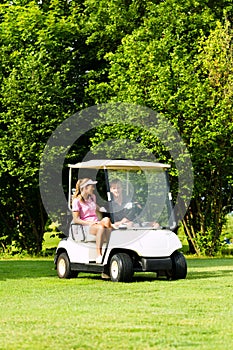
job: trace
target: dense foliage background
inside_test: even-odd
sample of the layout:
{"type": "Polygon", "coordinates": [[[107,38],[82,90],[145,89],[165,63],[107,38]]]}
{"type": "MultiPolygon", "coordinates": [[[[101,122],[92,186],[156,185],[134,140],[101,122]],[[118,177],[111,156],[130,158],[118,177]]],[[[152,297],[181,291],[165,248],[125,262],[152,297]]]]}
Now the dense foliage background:
{"type": "MultiPolygon", "coordinates": [[[[226,216],[232,209],[233,112],[232,108],[233,92],[233,51],[232,20],[233,6],[231,0],[151,0],[85,0],[51,0],[39,1],[13,0],[1,1],[0,8],[0,77],[1,81],[0,100],[0,182],[1,199],[0,218],[1,244],[4,251],[14,244],[17,248],[31,252],[40,252],[44,233],[48,219],[40,199],[38,174],[41,154],[49,136],[61,122],[79,110],[97,103],[121,101],[147,106],[162,114],[174,125],[184,141],[190,153],[194,170],[194,191],[191,203],[182,222],[191,252],[213,255],[218,251],[221,243],[221,234],[226,216]]],[[[81,142],[83,146],[89,147],[91,141],[95,145],[113,134],[124,139],[129,133],[126,125],[124,132],[116,126],[108,125],[81,142]]],[[[140,141],[163,160],[171,161],[150,135],[143,134],[140,141]]],[[[131,134],[139,135],[137,130],[129,130],[131,134]]],[[[82,146],[79,157],[87,150],[82,146]]]]}

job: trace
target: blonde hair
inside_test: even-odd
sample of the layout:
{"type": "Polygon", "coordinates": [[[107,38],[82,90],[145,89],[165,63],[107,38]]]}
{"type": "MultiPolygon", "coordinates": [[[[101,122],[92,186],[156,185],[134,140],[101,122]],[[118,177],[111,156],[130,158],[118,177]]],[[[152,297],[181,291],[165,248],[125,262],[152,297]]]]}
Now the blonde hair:
{"type": "Polygon", "coordinates": [[[74,195],[73,193],[72,199],[77,198],[81,200],[82,202],[83,200],[83,198],[81,194],[81,189],[80,187],[89,180],[91,179],[88,178],[82,178],[84,179],[79,179],[76,184],[76,187],[74,195]]]}

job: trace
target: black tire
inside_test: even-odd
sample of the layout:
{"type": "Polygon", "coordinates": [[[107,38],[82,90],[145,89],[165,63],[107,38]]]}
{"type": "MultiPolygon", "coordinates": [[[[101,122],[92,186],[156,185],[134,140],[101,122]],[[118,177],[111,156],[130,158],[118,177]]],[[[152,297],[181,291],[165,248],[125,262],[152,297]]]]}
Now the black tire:
{"type": "Polygon", "coordinates": [[[57,273],[59,278],[64,278],[68,279],[73,277],[77,277],[76,271],[71,271],[71,267],[69,259],[67,253],[63,252],[58,257],[56,267],[57,269],[57,273]]]}
{"type": "Polygon", "coordinates": [[[78,271],[73,271],[72,269],[70,278],[77,278],[78,275],[78,271]]]}
{"type": "Polygon", "coordinates": [[[179,279],[185,279],[187,274],[187,265],[186,260],[183,254],[177,251],[173,253],[171,257],[172,261],[172,270],[167,271],[167,275],[168,279],[176,280],[179,279]]]}
{"type": "Polygon", "coordinates": [[[124,253],[119,253],[112,256],[110,263],[110,276],[112,281],[115,282],[131,282],[132,280],[134,271],[133,270],[133,264],[132,260],[128,254],[124,253]]]}

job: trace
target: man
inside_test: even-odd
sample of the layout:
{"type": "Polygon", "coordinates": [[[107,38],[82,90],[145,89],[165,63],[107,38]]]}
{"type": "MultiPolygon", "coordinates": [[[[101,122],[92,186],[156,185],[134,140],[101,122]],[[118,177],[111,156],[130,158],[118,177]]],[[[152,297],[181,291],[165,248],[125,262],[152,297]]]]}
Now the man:
{"type": "MultiPolygon", "coordinates": [[[[116,178],[110,182],[110,191],[112,195],[112,206],[114,218],[114,227],[118,227],[121,225],[132,226],[133,224],[133,220],[142,209],[141,205],[136,202],[132,203],[132,199],[127,196],[123,194],[122,181],[116,178]]],[[[159,228],[161,226],[155,221],[151,222],[148,222],[147,225],[155,228],[159,228]]]]}
{"type": "Polygon", "coordinates": [[[132,215],[130,215],[129,209],[131,203],[129,202],[131,201],[129,197],[124,195],[123,196],[122,188],[122,184],[121,180],[117,179],[115,179],[110,182],[110,191],[112,195],[112,206],[114,217],[114,225],[117,226],[124,224],[128,226],[130,226],[134,223],[132,221],[132,215]]]}

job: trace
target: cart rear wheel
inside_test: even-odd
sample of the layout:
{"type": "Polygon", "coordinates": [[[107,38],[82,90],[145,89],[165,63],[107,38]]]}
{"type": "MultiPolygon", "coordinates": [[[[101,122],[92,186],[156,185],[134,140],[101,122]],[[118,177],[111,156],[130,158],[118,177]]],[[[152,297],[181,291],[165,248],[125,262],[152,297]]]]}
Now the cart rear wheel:
{"type": "Polygon", "coordinates": [[[112,281],[115,282],[130,282],[132,281],[133,273],[133,263],[129,255],[125,253],[119,253],[114,255],[111,259],[110,264],[110,276],[112,281]]]}
{"type": "Polygon", "coordinates": [[[59,277],[60,278],[64,278],[68,279],[73,277],[77,277],[77,272],[75,271],[71,271],[71,267],[69,259],[67,253],[64,252],[60,254],[57,260],[57,266],[56,264],[57,269],[57,273],[59,277]]]}

